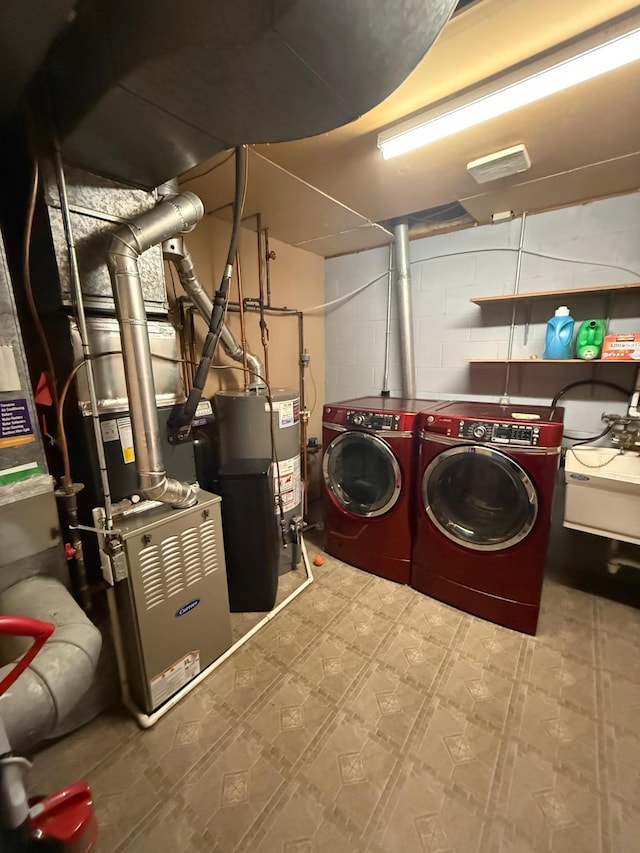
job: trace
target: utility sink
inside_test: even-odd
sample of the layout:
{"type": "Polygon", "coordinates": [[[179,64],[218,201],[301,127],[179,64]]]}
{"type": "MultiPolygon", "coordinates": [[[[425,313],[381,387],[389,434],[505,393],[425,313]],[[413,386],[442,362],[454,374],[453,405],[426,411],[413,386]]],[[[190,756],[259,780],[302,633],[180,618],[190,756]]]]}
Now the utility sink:
{"type": "Polygon", "coordinates": [[[617,448],[593,447],[579,447],[567,451],[565,465],[565,477],[566,489],[564,526],[625,542],[640,545],[640,453],[633,451],[622,452],[617,448]]]}

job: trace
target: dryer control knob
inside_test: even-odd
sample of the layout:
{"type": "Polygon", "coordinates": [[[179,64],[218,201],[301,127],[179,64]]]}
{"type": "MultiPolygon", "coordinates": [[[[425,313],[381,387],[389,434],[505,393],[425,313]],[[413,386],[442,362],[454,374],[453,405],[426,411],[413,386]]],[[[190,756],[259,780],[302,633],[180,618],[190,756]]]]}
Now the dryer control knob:
{"type": "Polygon", "coordinates": [[[433,415],[429,415],[426,420],[428,424],[429,423],[433,423],[435,419],[433,415]]]}
{"type": "Polygon", "coordinates": [[[473,427],[472,432],[473,437],[477,439],[481,439],[486,437],[487,433],[487,429],[485,425],[481,424],[478,424],[473,427]]]}
{"type": "Polygon", "coordinates": [[[352,422],[356,425],[362,425],[364,422],[364,416],[361,414],[355,414],[352,419],[352,422]]]}

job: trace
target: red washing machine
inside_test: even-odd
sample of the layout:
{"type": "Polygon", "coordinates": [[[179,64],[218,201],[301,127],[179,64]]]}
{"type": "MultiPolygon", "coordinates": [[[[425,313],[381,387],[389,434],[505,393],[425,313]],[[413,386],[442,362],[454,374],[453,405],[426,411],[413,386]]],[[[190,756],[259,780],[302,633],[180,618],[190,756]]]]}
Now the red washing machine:
{"type": "Polygon", "coordinates": [[[377,397],[366,397],[325,405],[323,412],[323,461],[326,552],[350,564],[388,579],[409,584],[410,570],[416,444],[415,427],[418,412],[426,408],[436,409],[437,401],[377,397]]]}
{"type": "Polygon", "coordinates": [[[417,479],[417,519],[414,542],[411,585],[417,590],[467,612],[508,627],[534,635],[536,631],[552,507],[563,429],[563,410],[529,406],[510,406],[454,401],[435,411],[425,410],[418,419],[419,466],[417,479]]]}

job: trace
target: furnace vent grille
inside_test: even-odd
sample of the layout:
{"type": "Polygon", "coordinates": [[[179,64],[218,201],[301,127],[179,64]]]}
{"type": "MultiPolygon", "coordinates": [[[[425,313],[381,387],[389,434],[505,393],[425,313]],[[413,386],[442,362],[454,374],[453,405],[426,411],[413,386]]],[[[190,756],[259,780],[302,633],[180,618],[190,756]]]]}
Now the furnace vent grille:
{"type": "Polygon", "coordinates": [[[166,596],[170,597],[179,593],[185,588],[181,550],[181,543],[177,536],[169,536],[162,541],[161,546],[161,559],[164,576],[166,596]]]}
{"type": "Polygon", "coordinates": [[[200,540],[198,528],[192,528],[184,531],[181,535],[181,541],[183,552],[183,562],[185,578],[187,586],[194,584],[203,577],[203,561],[200,549],[200,540]]]}
{"type": "Polygon", "coordinates": [[[158,545],[149,545],[140,552],[140,569],[146,608],[149,610],[219,569],[216,525],[213,520],[208,520],[199,526],[186,529],[180,535],[167,537],[158,545]]]}
{"type": "Polygon", "coordinates": [[[165,594],[162,569],[159,551],[158,547],[154,545],[146,548],[141,551],[140,556],[141,578],[142,578],[146,608],[150,609],[162,603],[165,599],[165,594]]]}
{"type": "Polygon", "coordinates": [[[218,560],[217,541],[216,525],[214,521],[210,520],[201,525],[202,560],[204,568],[204,574],[208,575],[218,570],[219,566],[218,560]]]}

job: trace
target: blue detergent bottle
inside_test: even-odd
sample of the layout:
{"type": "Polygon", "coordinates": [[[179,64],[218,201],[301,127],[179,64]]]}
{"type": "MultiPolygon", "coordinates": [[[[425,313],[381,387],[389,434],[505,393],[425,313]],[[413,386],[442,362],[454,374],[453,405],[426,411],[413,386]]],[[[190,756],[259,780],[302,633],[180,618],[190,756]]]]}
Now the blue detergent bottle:
{"type": "Polygon", "coordinates": [[[545,348],[543,358],[552,360],[559,359],[569,359],[571,356],[571,347],[575,320],[570,316],[570,312],[568,306],[561,306],[557,308],[554,316],[547,322],[545,348]]]}

